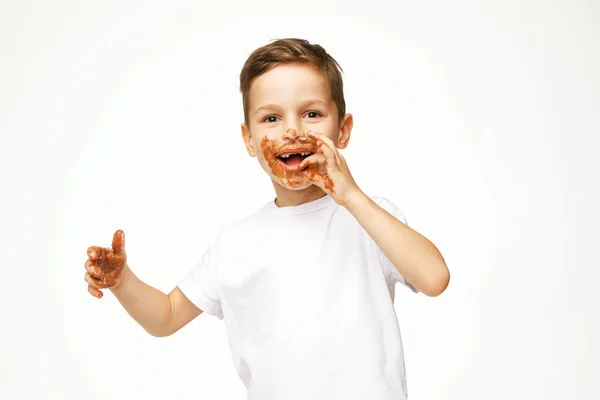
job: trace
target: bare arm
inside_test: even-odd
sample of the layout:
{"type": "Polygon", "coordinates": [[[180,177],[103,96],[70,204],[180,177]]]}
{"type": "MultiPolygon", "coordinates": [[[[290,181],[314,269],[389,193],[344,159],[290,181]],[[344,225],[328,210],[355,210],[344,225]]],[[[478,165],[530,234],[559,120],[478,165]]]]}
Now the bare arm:
{"type": "Polygon", "coordinates": [[[450,277],[448,269],[442,256],[437,248],[432,242],[397,219],[361,192],[350,199],[345,206],[348,210],[371,237],[404,278],[417,289],[428,296],[437,296],[445,290],[449,282],[450,277]]]}
{"type": "Polygon", "coordinates": [[[143,327],[150,334],[157,337],[169,336],[177,331],[203,312],[197,307],[176,287],[168,295],[150,286],[139,279],[128,266],[124,243],[124,233],[120,230],[114,233],[112,248],[105,248],[93,246],[88,249],[88,258],[85,264],[86,272],[85,279],[88,284],[88,292],[96,298],[103,298],[102,289],[109,288],[131,317],[143,327]]]}
{"type": "Polygon", "coordinates": [[[157,337],[169,336],[176,332],[203,312],[197,307],[176,287],[168,295],[140,280],[129,267],[125,266],[121,283],[117,287],[111,288],[112,292],[131,317],[143,327],[150,334],[157,337]]]}
{"type": "Polygon", "coordinates": [[[320,165],[326,174],[318,173],[314,174],[307,170],[306,179],[320,187],[338,203],[346,208],[369,235],[407,282],[423,293],[429,296],[437,296],[446,289],[450,278],[449,271],[441,254],[432,242],[397,219],[364,194],[352,177],[345,159],[337,150],[345,148],[349,139],[352,126],[352,117],[347,113],[342,129],[335,142],[325,135],[310,132],[306,134],[317,142],[318,151],[301,162],[298,168],[303,169],[312,165],[320,165]]]}

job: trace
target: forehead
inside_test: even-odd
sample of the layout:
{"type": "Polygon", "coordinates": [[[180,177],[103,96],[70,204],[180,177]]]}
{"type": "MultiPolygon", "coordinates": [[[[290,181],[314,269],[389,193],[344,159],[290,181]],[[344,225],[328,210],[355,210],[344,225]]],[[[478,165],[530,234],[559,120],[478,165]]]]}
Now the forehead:
{"type": "Polygon", "coordinates": [[[327,103],[331,103],[331,91],[326,76],[316,67],[311,65],[295,63],[278,65],[254,79],[250,87],[249,93],[250,107],[252,109],[258,108],[261,104],[272,103],[278,103],[282,104],[299,102],[307,98],[312,98],[321,100],[327,103]]]}

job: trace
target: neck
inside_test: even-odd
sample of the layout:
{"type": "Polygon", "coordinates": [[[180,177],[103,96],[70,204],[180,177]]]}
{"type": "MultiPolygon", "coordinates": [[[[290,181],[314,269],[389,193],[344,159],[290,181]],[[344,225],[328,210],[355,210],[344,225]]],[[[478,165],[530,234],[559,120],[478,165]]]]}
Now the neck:
{"type": "Polygon", "coordinates": [[[275,204],[279,207],[296,206],[316,200],[325,196],[327,194],[322,189],[315,185],[311,185],[305,189],[299,190],[290,190],[282,186],[277,183],[273,182],[277,198],[276,197],[275,204]]]}

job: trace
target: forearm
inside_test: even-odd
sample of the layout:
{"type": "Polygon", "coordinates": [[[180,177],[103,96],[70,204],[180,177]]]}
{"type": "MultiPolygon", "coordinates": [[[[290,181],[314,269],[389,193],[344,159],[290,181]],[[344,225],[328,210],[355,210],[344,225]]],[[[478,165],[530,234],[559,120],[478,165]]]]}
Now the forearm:
{"type": "Polygon", "coordinates": [[[167,336],[172,333],[171,324],[172,318],[171,305],[168,295],[148,285],[139,279],[126,264],[122,272],[123,275],[121,283],[116,287],[110,289],[121,304],[133,319],[137,322],[149,333],[154,336],[167,336]]]}
{"type": "Polygon", "coordinates": [[[444,260],[442,256],[434,244],[426,238],[403,223],[378,205],[362,192],[352,197],[345,206],[407,281],[421,292],[429,296],[436,296],[442,293],[448,285],[449,279],[449,273],[444,260]]]}

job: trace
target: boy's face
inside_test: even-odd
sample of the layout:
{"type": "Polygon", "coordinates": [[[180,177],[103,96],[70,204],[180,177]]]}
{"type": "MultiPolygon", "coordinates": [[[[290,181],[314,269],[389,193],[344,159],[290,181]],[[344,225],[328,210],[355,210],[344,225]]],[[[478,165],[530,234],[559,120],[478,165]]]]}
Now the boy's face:
{"type": "Polygon", "coordinates": [[[304,189],[312,185],[306,178],[307,173],[320,173],[315,165],[301,171],[298,166],[302,160],[309,155],[317,152],[316,141],[305,134],[310,131],[329,137],[341,150],[347,146],[352,126],[352,115],[346,114],[340,122],[336,105],[332,99],[330,86],[325,76],[314,66],[297,63],[291,63],[275,67],[254,79],[250,87],[248,113],[248,125],[242,124],[242,134],[249,155],[258,158],[260,164],[273,181],[287,189],[296,190],[304,189]]]}

